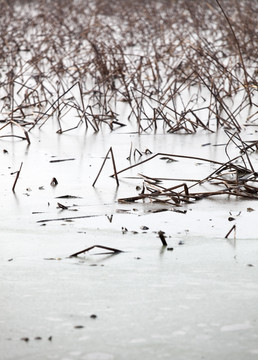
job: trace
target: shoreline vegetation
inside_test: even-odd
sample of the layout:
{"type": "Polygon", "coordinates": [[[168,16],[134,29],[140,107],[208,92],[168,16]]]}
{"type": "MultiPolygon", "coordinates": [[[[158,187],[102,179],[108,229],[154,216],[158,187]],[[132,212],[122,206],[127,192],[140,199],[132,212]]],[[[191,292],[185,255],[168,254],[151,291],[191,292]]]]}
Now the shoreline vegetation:
{"type": "MultiPolygon", "coordinates": [[[[217,128],[224,127],[241,131],[239,117],[244,108],[254,106],[257,110],[257,86],[258,38],[256,30],[257,22],[254,15],[258,7],[257,2],[233,0],[220,2],[216,0],[195,2],[187,1],[123,1],[123,5],[118,1],[50,1],[41,0],[37,1],[5,1],[1,8],[1,37],[0,41],[1,57],[1,94],[0,103],[2,124],[19,125],[28,132],[37,125],[42,126],[49,117],[55,117],[59,126],[58,133],[70,130],[61,128],[64,114],[74,110],[79,118],[78,126],[84,124],[97,133],[105,123],[111,130],[116,126],[127,125],[118,119],[122,115],[116,113],[116,102],[126,102],[130,108],[128,119],[134,121],[139,132],[150,130],[155,131],[160,123],[167,132],[195,133],[199,128],[212,132],[211,124],[215,123],[217,128]],[[239,94],[238,104],[232,105],[239,94]],[[77,93],[78,97],[74,99],[73,90],[77,93]],[[186,91],[191,93],[184,97],[186,91]]],[[[254,110],[246,122],[250,122],[258,116],[254,110]]]]}
{"type": "MultiPolygon", "coordinates": [[[[229,161],[218,164],[218,169],[204,179],[199,180],[190,186],[184,183],[168,188],[160,187],[158,178],[144,178],[146,193],[119,201],[131,202],[148,197],[170,202],[176,205],[209,196],[225,194],[256,199],[258,195],[256,184],[258,178],[250,156],[257,150],[258,140],[244,141],[241,136],[241,131],[248,126],[256,127],[258,118],[257,104],[258,38],[256,29],[257,21],[254,15],[257,11],[258,3],[250,0],[244,1],[237,0],[223,1],[214,0],[194,2],[185,0],[137,1],[76,0],[70,1],[3,1],[1,8],[0,62],[1,66],[0,115],[0,140],[7,137],[22,139],[30,145],[30,134],[35,127],[42,128],[49,119],[56,124],[56,133],[61,134],[81,127],[97,134],[106,126],[112,131],[130,124],[140,134],[145,133],[194,134],[200,131],[213,133],[221,129],[226,133],[228,141],[224,148],[229,161]],[[190,193],[189,189],[204,182],[213,183],[220,188],[216,191],[190,193]],[[240,155],[231,159],[227,152],[229,145],[236,146],[240,155]],[[126,117],[121,110],[123,102],[127,109],[126,117]]],[[[116,183],[119,187],[118,173],[138,165],[138,163],[118,172],[111,147],[106,156],[111,152],[116,183]]],[[[22,163],[13,186],[13,193],[21,170],[22,163]]],[[[163,154],[153,154],[145,162],[163,154]]],[[[172,162],[174,154],[165,154],[172,162]]],[[[93,186],[101,172],[101,168],[93,186]]]]}

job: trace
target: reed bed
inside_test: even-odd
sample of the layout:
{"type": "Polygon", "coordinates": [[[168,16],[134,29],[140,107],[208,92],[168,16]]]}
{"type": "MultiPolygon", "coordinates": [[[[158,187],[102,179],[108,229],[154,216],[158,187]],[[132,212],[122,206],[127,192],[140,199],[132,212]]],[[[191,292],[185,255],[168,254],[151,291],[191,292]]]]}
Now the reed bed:
{"type": "MultiPolygon", "coordinates": [[[[36,128],[40,129],[50,120],[59,135],[79,128],[96,133],[107,127],[112,131],[130,124],[139,134],[161,131],[165,133],[195,134],[199,131],[212,132],[223,129],[228,137],[225,152],[229,159],[227,163],[217,163],[218,169],[204,179],[199,179],[189,187],[185,182],[167,188],[160,185],[160,180],[143,176],[145,193],[119,201],[130,202],[141,200],[159,201],[178,205],[209,196],[226,195],[258,199],[256,184],[258,180],[250,156],[257,148],[257,140],[250,143],[241,140],[241,130],[247,126],[257,126],[258,52],[257,20],[258,2],[250,0],[243,1],[237,0],[222,1],[154,0],[142,1],[130,0],[73,0],[47,1],[12,0],[3,2],[0,11],[0,82],[0,138],[15,137],[26,141],[30,145],[30,132],[36,128]],[[206,192],[192,191],[206,182],[218,188],[206,192]],[[240,155],[232,160],[228,154],[228,147],[233,144],[238,148],[240,155]],[[121,106],[123,102],[127,110],[126,117],[121,106]]],[[[126,169],[117,172],[112,147],[107,154],[93,186],[94,186],[110,153],[118,187],[119,183],[118,175],[126,169]]],[[[163,154],[154,154],[149,160],[163,154]]],[[[19,175],[20,169],[13,187],[13,192],[19,175]]],[[[129,158],[133,155],[131,147],[129,158]]]]}
{"type": "Polygon", "coordinates": [[[9,136],[6,130],[10,127],[12,136],[21,136],[29,143],[29,132],[36,127],[42,127],[49,120],[56,122],[56,131],[61,134],[79,127],[85,127],[96,132],[107,126],[112,130],[131,122],[139,132],[162,130],[171,133],[193,134],[200,129],[214,132],[220,127],[240,132],[243,125],[241,117],[243,110],[250,109],[250,117],[244,121],[253,124],[257,119],[257,66],[258,52],[257,21],[254,15],[258,9],[258,3],[252,0],[242,1],[238,0],[222,1],[213,0],[196,2],[183,0],[137,1],[95,0],[49,1],[45,0],[31,1],[3,1],[0,12],[0,49],[1,79],[0,101],[1,117],[0,136],[9,136]],[[130,110],[127,120],[118,110],[120,102],[125,102],[130,110]],[[17,126],[13,129],[14,124],[23,128],[21,135],[17,126]]]}

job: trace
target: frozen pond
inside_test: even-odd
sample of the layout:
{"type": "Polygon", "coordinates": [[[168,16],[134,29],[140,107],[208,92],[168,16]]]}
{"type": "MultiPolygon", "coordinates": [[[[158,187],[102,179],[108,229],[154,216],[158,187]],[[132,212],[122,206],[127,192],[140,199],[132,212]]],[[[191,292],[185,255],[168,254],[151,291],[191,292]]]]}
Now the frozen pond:
{"type": "Polygon", "coordinates": [[[123,1],[91,0],[47,1],[14,0],[2,2],[0,10],[0,307],[0,360],[205,360],[250,360],[258,358],[258,255],[257,223],[258,205],[257,71],[256,2],[251,0],[242,1],[165,1],[123,1]]]}
{"type": "MultiPolygon", "coordinates": [[[[118,170],[127,166],[130,146],[144,152],[147,148],[154,153],[188,154],[224,160],[224,149],[215,145],[225,140],[223,136],[200,134],[194,136],[148,135],[128,134],[125,129],[106,134],[79,134],[58,135],[47,129],[35,135],[29,148],[24,142],[7,140],[1,143],[1,282],[1,345],[1,359],[172,359],[202,359],[227,359],[230,355],[235,359],[256,359],[258,352],[257,302],[258,298],[257,269],[258,246],[256,221],[258,208],[256,201],[233,198],[225,196],[206,199],[179,207],[139,202],[132,204],[119,203],[116,199],[139,194],[135,186],[142,186],[143,180],[136,175],[141,172],[148,176],[183,178],[203,178],[217,166],[184,158],[172,163],[158,158],[119,175],[120,185],[117,189],[115,180],[109,177],[113,171],[111,160],[108,160],[94,188],[92,184],[108,150],[112,145],[118,170]],[[75,258],[68,258],[71,254],[97,244],[119,249],[124,252],[114,255],[99,248],[75,258]],[[22,160],[23,166],[14,194],[11,190],[15,176],[9,174],[18,170],[22,160]],[[159,230],[165,231],[168,247],[163,247],[157,234],[159,230]],[[225,234],[236,223],[236,232],[225,239],[225,234]],[[38,221],[71,217],[78,219],[43,222],[38,221]],[[49,184],[54,176],[59,183],[54,188],[49,184]],[[69,208],[63,210],[57,206],[58,201],[69,208]],[[56,198],[68,194],[78,198],[56,198]],[[49,162],[61,159],[75,159],[69,161],[49,162]],[[154,212],[165,207],[168,211],[154,212]]],[[[144,155],[135,161],[139,161],[151,155],[144,155]]]]}

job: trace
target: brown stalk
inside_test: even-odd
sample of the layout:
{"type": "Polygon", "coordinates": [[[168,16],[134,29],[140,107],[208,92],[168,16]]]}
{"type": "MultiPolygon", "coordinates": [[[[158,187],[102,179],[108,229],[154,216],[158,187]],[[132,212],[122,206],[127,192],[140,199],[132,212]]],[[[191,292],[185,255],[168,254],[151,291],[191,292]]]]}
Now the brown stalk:
{"type": "Polygon", "coordinates": [[[77,81],[75,84],[74,84],[68,89],[63,93],[57,97],[57,98],[51,105],[44,113],[45,114],[42,114],[28,131],[31,131],[36,125],[49,111],[51,109],[57,104],[58,104],[58,103],[63,96],[64,96],[75,87],[78,83],[77,81]]]}
{"type": "Polygon", "coordinates": [[[95,217],[99,216],[97,215],[86,215],[84,216],[76,216],[68,217],[58,218],[48,219],[38,220],[37,223],[42,223],[56,221],[61,221],[72,220],[88,218],[95,217]]]}
{"type": "Polygon", "coordinates": [[[99,248],[110,251],[117,254],[118,253],[124,252],[121,250],[110,247],[99,245],[94,245],[92,246],[87,248],[83,250],[77,252],[69,256],[70,258],[72,257],[76,257],[81,254],[89,251],[95,248],[99,248]]]}
{"type": "Polygon", "coordinates": [[[238,39],[237,38],[235,32],[227,15],[223,8],[218,0],[215,0],[222,12],[229,26],[235,41],[236,46],[238,51],[239,57],[242,67],[244,71],[245,81],[246,90],[248,95],[249,100],[249,104],[252,105],[252,100],[248,83],[248,79],[247,76],[248,76],[246,68],[244,63],[242,54],[238,39]]]}
{"type": "Polygon", "coordinates": [[[167,246],[167,244],[165,234],[163,231],[159,231],[158,234],[163,246],[167,246]]]}
{"type": "MultiPolygon", "coordinates": [[[[182,158],[194,160],[196,160],[208,162],[215,164],[222,165],[220,166],[224,165],[223,163],[213,160],[203,158],[199,157],[189,156],[185,155],[181,155],[165,153],[156,153],[156,154],[147,159],[144,160],[138,163],[125,168],[117,172],[116,175],[138,166],[149,161],[150,161],[158,156],[164,156],[182,158]]],[[[116,174],[112,174],[111,177],[114,177],[115,175],[116,174]]]]}
{"type": "Polygon", "coordinates": [[[102,171],[106,161],[108,158],[109,153],[111,153],[112,162],[114,171],[114,176],[116,180],[117,186],[119,186],[119,182],[116,169],[115,161],[113,151],[111,146],[107,153],[105,157],[101,167],[97,175],[97,176],[92,185],[94,187],[102,171]]]}
{"type": "MultiPolygon", "coordinates": [[[[13,120],[9,120],[11,121],[8,121],[5,125],[0,128],[0,131],[6,127],[6,126],[11,125],[11,126],[14,125],[21,129],[24,132],[25,138],[21,137],[19,137],[25,140],[27,140],[29,146],[30,144],[30,139],[27,131],[17,122],[13,120]]],[[[11,135],[9,136],[13,136],[15,135],[11,135]]]]}
{"type": "Polygon", "coordinates": [[[225,236],[226,240],[227,239],[229,235],[230,235],[233,230],[236,230],[236,226],[235,223],[225,236]]]}
{"type": "Polygon", "coordinates": [[[23,163],[22,161],[19,169],[16,174],[16,176],[12,189],[13,192],[15,192],[15,190],[16,184],[20,175],[21,170],[23,165],[23,163]]]}

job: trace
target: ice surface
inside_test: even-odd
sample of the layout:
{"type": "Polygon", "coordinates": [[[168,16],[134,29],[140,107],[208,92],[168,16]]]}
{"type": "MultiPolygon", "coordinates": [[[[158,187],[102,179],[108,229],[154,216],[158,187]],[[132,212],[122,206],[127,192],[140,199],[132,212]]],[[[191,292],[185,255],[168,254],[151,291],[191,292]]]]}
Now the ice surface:
{"type": "Polygon", "coordinates": [[[120,175],[120,187],[116,188],[115,180],[109,177],[113,170],[109,159],[95,187],[91,186],[109,148],[113,146],[117,169],[129,166],[127,158],[131,144],[143,152],[147,147],[152,151],[203,156],[224,161],[225,153],[218,147],[200,145],[208,142],[215,143],[215,136],[198,134],[191,138],[158,134],[140,137],[136,134],[116,133],[94,135],[72,134],[60,136],[47,129],[35,137],[29,148],[21,141],[6,141],[0,145],[8,150],[8,154],[1,153],[1,214],[0,265],[1,281],[0,304],[1,359],[83,359],[87,360],[132,359],[240,359],[255,359],[257,355],[258,326],[257,321],[258,284],[257,206],[255,201],[224,197],[211,198],[183,206],[187,214],[176,213],[171,205],[168,211],[157,213],[150,211],[161,206],[147,203],[119,204],[116,199],[137,194],[136,186],[142,186],[142,178],[132,179],[140,172],[150,176],[185,177],[202,178],[212,171],[213,165],[186,160],[170,163],[157,159],[120,175]],[[99,248],[76,258],[69,258],[70,254],[96,244],[117,248],[125,252],[113,255],[99,248]],[[11,190],[14,178],[10,173],[18,169],[22,160],[24,164],[14,195],[11,190]],[[160,230],[165,231],[170,251],[163,247],[157,233],[160,230]],[[68,221],[36,222],[75,216],[91,216],[68,221]],[[237,232],[225,240],[225,235],[235,222],[237,232]],[[75,158],[72,162],[49,163],[51,159],[75,158]],[[69,207],[67,211],[57,208],[57,201],[69,207]],[[50,184],[52,177],[57,177],[58,185],[53,188],[50,184]],[[67,194],[77,196],[71,199],[55,198],[67,194]],[[229,216],[235,218],[233,222],[228,220],[229,216]]]}

